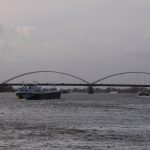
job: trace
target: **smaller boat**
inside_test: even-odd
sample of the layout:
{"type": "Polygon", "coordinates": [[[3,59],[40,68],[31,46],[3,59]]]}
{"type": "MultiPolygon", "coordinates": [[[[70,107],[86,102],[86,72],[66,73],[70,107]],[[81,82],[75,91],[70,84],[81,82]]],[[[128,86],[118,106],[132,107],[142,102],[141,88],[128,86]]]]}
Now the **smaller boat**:
{"type": "Polygon", "coordinates": [[[61,96],[61,91],[56,89],[57,88],[52,88],[48,89],[39,87],[40,86],[32,85],[25,85],[17,89],[16,94],[16,96],[20,99],[36,100],[45,99],[59,99],[61,96]]]}
{"type": "Polygon", "coordinates": [[[142,90],[138,92],[138,96],[150,96],[150,94],[148,90],[142,90]]]}

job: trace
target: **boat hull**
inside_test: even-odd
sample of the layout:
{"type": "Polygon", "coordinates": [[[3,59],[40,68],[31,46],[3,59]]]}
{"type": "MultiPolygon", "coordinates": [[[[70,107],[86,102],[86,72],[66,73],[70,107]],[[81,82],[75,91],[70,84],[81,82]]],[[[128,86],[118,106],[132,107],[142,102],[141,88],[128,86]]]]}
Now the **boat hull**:
{"type": "Polygon", "coordinates": [[[46,99],[59,99],[61,96],[61,92],[52,92],[50,93],[16,93],[16,96],[20,99],[37,100],[46,99]]]}

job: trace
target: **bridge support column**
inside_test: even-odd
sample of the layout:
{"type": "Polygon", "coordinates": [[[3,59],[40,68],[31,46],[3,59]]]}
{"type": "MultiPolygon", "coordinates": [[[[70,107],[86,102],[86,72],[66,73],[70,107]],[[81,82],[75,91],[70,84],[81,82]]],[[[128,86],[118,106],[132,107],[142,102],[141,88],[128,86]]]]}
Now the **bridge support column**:
{"type": "Polygon", "coordinates": [[[88,94],[94,94],[94,90],[92,86],[90,85],[88,88],[88,94]]]}

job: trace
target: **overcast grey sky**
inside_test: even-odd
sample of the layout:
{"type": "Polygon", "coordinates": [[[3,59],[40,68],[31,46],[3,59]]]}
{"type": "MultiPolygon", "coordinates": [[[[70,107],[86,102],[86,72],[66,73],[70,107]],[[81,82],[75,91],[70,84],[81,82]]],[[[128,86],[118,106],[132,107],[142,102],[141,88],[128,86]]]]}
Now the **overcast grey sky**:
{"type": "Polygon", "coordinates": [[[26,72],[40,70],[51,70],[60,71],[73,74],[91,81],[97,80],[100,77],[115,73],[127,71],[143,71],[150,72],[150,17],[150,0],[0,0],[0,82],[14,75],[26,72]]]}

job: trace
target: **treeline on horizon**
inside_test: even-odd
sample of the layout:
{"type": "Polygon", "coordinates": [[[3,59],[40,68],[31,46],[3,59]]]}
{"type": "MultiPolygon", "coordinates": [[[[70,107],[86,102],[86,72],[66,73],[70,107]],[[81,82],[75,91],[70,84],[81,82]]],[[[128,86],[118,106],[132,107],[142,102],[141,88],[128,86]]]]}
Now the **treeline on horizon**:
{"type": "MultiPolygon", "coordinates": [[[[150,93],[150,89],[138,87],[123,88],[109,87],[105,87],[107,88],[94,88],[94,92],[97,93],[109,93],[113,92],[122,93],[137,93],[142,90],[148,90],[150,93]]],[[[73,87],[72,92],[87,92],[88,90],[88,88],[81,88],[83,89],[78,88],[74,88],[73,87]]]]}
{"type": "MultiPolygon", "coordinates": [[[[123,88],[111,87],[107,87],[105,88],[93,88],[95,93],[108,93],[112,92],[125,93],[136,93],[140,91],[141,90],[145,89],[149,90],[150,93],[150,89],[138,87],[123,88]]],[[[8,86],[0,86],[0,92],[14,92],[16,91],[16,87],[15,89],[14,87],[9,85],[10,86],[6,85],[8,86]]],[[[88,87],[86,88],[71,88],[65,89],[66,90],[64,91],[73,92],[83,92],[87,93],[88,91],[88,87]]],[[[60,89],[63,91],[64,89],[60,89]]]]}
{"type": "Polygon", "coordinates": [[[1,86],[0,87],[0,92],[15,92],[15,90],[12,86],[8,85],[7,86],[5,85],[1,86]]]}

